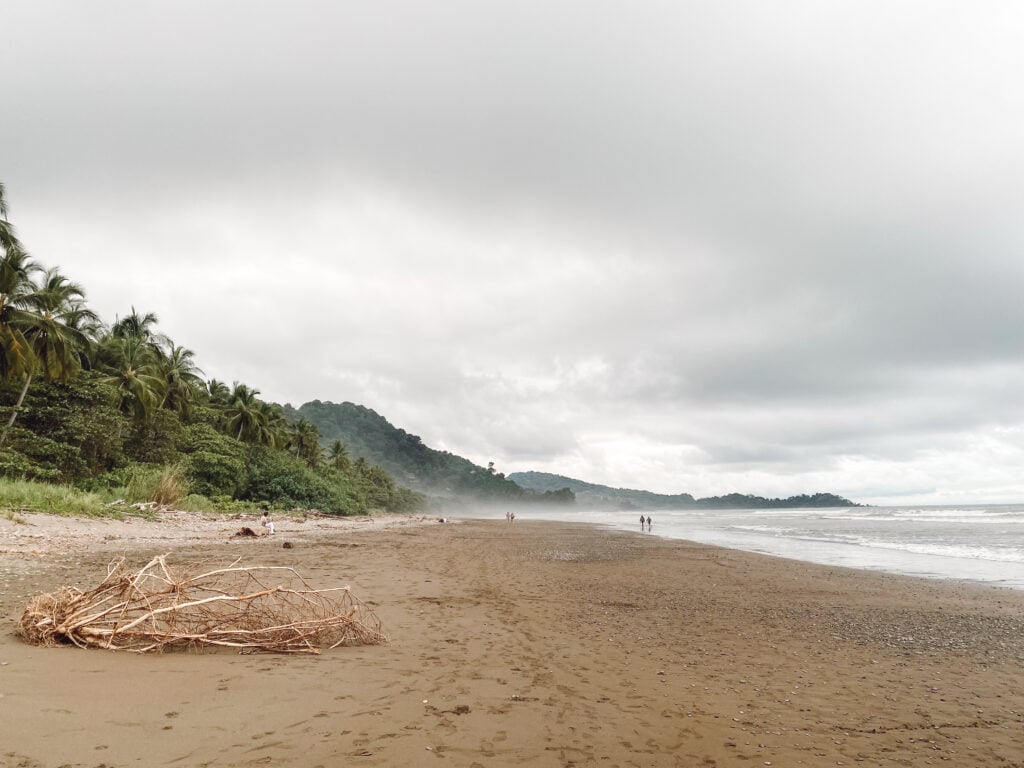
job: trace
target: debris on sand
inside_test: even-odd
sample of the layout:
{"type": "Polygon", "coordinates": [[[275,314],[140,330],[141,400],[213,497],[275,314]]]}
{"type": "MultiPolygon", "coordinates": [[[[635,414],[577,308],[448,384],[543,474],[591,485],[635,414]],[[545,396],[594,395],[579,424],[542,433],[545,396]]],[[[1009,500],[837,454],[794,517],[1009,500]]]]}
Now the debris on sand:
{"type": "Polygon", "coordinates": [[[86,591],[69,586],[31,599],[18,625],[19,634],[30,644],[49,646],[72,644],[81,647],[146,652],[177,648],[230,647],[245,653],[319,653],[321,649],[347,645],[383,644],[388,641],[375,614],[346,588],[314,589],[291,568],[272,566],[240,566],[238,560],[227,567],[210,569],[199,564],[172,566],[160,555],[135,572],[129,570],[123,557],[110,563],[106,577],[96,588],[86,591]]]}

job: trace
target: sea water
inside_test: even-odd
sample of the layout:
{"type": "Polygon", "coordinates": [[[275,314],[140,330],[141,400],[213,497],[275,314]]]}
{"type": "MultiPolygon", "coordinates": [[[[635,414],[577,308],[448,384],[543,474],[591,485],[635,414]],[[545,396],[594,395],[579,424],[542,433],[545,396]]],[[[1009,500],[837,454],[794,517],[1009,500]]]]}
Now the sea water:
{"type": "Polygon", "coordinates": [[[847,508],[747,510],[655,510],[647,511],[525,509],[518,514],[521,518],[585,522],[640,532],[640,514],[654,518],[648,535],[681,539],[829,565],[843,566],[936,578],[975,581],[1024,590],[1024,505],[966,505],[960,506],[859,507],[847,508]]]}

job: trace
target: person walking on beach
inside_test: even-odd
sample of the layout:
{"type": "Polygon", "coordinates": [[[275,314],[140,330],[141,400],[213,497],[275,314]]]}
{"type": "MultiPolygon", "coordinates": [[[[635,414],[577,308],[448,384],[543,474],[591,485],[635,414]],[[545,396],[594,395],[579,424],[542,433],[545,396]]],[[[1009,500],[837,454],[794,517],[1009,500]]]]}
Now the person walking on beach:
{"type": "Polygon", "coordinates": [[[645,516],[641,514],[640,519],[641,528],[642,532],[644,530],[645,520],[645,516]]]}

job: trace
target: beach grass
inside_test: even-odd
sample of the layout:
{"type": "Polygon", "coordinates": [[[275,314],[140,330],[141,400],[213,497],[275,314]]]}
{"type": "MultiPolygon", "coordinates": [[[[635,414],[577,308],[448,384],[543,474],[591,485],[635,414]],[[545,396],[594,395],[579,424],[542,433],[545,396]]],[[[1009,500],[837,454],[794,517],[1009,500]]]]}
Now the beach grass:
{"type": "MultiPolygon", "coordinates": [[[[36,512],[67,516],[120,518],[129,517],[151,518],[155,513],[155,508],[172,509],[195,513],[259,513],[270,507],[266,503],[212,498],[190,492],[184,472],[178,465],[165,466],[136,466],[126,473],[119,483],[88,490],[69,485],[21,479],[0,478],[0,516],[17,523],[20,514],[36,512]]],[[[286,514],[291,510],[274,510],[279,514],[286,514]]]]}
{"type": "Polygon", "coordinates": [[[133,468],[122,484],[87,491],[68,484],[59,484],[22,479],[0,478],[0,513],[11,519],[23,512],[40,512],[68,516],[102,517],[149,516],[153,513],[143,505],[181,508],[191,511],[211,511],[214,505],[204,497],[190,495],[182,467],[177,466],[138,467],[133,468]]]}
{"type": "Polygon", "coordinates": [[[43,512],[62,515],[75,515],[97,517],[121,517],[126,511],[110,504],[115,498],[107,492],[101,493],[83,491],[72,486],[6,478],[0,480],[0,509],[8,519],[15,520],[20,512],[43,512]]]}

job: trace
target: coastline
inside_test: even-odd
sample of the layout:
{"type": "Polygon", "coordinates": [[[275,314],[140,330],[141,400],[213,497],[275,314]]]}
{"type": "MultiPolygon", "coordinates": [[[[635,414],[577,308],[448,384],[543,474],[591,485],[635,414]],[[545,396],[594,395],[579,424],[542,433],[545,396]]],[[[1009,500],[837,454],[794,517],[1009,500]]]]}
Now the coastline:
{"type": "MultiPolygon", "coordinates": [[[[654,511],[656,523],[647,534],[793,559],[833,567],[843,567],[951,581],[968,581],[1024,591],[1024,504],[916,507],[870,507],[817,509],[727,510],[697,513],[675,510],[654,511]]],[[[531,510],[522,519],[546,519],[595,523],[626,531],[638,530],[632,513],[624,519],[622,511],[585,510],[557,516],[531,510]]]]}
{"type": "Polygon", "coordinates": [[[276,536],[250,540],[228,538],[245,520],[173,514],[154,520],[110,521],[28,515],[24,525],[0,519],[0,721],[5,724],[0,766],[239,765],[428,765],[441,758],[456,766],[515,764],[656,766],[795,765],[1024,765],[1024,595],[1017,591],[830,567],[580,524],[467,520],[441,526],[434,518],[280,519],[276,536]],[[293,566],[319,588],[347,584],[375,609],[392,641],[388,646],[337,649],[312,658],[175,653],[153,656],[26,646],[12,632],[27,597],[67,584],[92,587],[118,554],[136,563],[163,552],[189,559],[293,566]]]}

